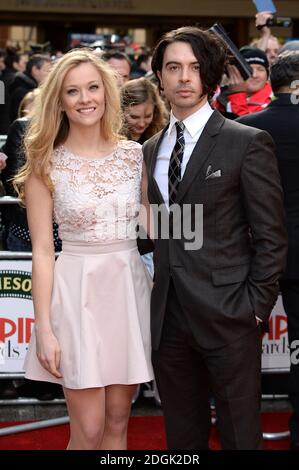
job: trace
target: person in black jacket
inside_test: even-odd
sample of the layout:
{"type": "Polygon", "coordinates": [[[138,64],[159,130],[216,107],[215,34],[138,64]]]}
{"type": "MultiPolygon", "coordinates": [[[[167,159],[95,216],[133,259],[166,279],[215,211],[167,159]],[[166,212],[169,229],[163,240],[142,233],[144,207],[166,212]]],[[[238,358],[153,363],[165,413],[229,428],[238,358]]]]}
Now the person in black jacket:
{"type": "Polygon", "coordinates": [[[291,358],[289,393],[294,412],[290,420],[291,448],[299,450],[299,364],[295,364],[299,358],[298,350],[299,332],[299,152],[299,135],[298,131],[299,115],[299,95],[295,88],[299,78],[299,50],[280,54],[271,67],[270,78],[275,98],[266,109],[261,112],[245,116],[237,120],[242,123],[266,131],[272,136],[276,146],[276,152],[284,195],[284,204],[286,212],[286,222],[289,242],[288,249],[287,267],[283,278],[280,283],[283,303],[288,319],[288,330],[291,358]]]}
{"type": "MultiPolygon", "coordinates": [[[[10,127],[5,145],[1,149],[7,156],[6,167],[2,172],[2,179],[7,195],[15,197],[16,195],[12,183],[12,179],[20,168],[25,162],[25,158],[23,146],[23,138],[29,123],[30,111],[35,97],[39,92],[38,88],[26,95],[21,103],[20,108],[22,117],[14,121],[10,127]]],[[[31,243],[27,220],[26,210],[19,205],[10,206],[6,214],[6,221],[8,224],[8,234],[6,242],[7,248],[12,251],[23,251],[30,252],[32,248],[31,243]]],[[[54,239],[56,252],[61,250],[61,243],[58,236],[57,226],[54,224],[54,239]]]]}
{"type": "MultiPolygon", "coordinates": [[[[15,197],[16,196],[11,183],[11,178],[15,175],[17,171],[25,162],[24,155],[22,149],[22,142],[28,122],[28,118],[22,118],[17,120],[10,126],[6,142],[2,148],[2,151],[8,156],[7,165],[2,174],[2,179],[7,195],[15,197]]],[[[6,244],[7,248],[12,251],[31,251],[31,246],[29,233],[27,223],[26,210],[17,205],[11,205],[5,215],[5,221],[8,226],[6,244]]]]}
{"type": "Polygon", "coordinates": [[[9,88],[10,96],[10,110],[9,112],[10,122],[13,122],[18,116],[18,112],[20,104],[25,95],[30,91],[38,87],[40,83],[42,83],[49,71],[51,64],[51,58],[45,55],[36,54],[31,57],[26,66],[26,69],[24,73],[23,72],[17,73],[14,79],[9,88]]]}
{"type": "Polygon", "coordinates": [[[2,54],[4,53],[4,61],[5,67],[1,74],[1,80],[4,86],[4,102],[0,102],[0,134],[5,135],[7,134],[10,122],[9,111],[10,113],[10,93],[9,89],[17,73],[24,72],[28,58],[27,54],[20,54],[16,48],[11,47],[6,49],[2,54]]]}

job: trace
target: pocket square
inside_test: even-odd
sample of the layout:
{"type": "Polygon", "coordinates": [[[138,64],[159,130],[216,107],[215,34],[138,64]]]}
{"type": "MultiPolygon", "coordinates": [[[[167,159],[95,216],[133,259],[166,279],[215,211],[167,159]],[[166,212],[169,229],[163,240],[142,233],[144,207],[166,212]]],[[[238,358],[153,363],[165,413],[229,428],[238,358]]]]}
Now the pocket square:
{"type": "MultiPolygon", "coordinates": [[[[209,179],[218,178],[222,176],[222,174],[221,169],[218,170],[213,172],[209,172],[209,174],[207,170],[207,174],[205,180],[209,179]]],[[[209,171],[209,168],[208,169],[209,171]]]]}

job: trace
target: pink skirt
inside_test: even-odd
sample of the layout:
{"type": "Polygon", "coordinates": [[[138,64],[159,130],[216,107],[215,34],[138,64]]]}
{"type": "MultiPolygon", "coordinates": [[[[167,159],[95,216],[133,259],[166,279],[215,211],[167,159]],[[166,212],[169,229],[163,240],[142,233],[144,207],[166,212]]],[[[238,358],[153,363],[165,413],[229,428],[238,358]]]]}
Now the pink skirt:
{"type": "Polygon", "coordinates": [[[26,378],[57,383],[71,389],[81,389],[95,387],[102,387],[114,384],[136,384],[152,380],[150,324],[150,306],[151,280],[138,252],[135,240],[105,242],[74,242],[64,242],[62,252],[55,263],[53,288],[50,317],[53,331],[59,343],[61,350],[60,372],[64,378],[58,379],[44,369],[36,357],[36,341],[34,329],[31,338],[29,348],[24,365],[26,378]]]}

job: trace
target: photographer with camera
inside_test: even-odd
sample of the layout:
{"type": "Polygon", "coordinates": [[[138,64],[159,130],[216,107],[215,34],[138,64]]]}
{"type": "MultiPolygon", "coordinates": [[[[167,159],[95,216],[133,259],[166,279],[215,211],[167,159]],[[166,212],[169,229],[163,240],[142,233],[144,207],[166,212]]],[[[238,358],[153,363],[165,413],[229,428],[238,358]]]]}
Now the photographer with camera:
{"type": "Polygon", "coordinates": [[[261,37],[254,45],[265,52],[270,65],[271,65],[278,55],[281,45],[279,42],[278,38],[272,35],[270,25],[275,23],[275,18],[271,12],[258,12],[256,15],[256,28],[260,31],[261,37]]]}
{"type": "Polygon", "coordinates": [[[236,66],[232,64],[227,65],[227,82],[226,86],[222,87],[220,95],[216,99],[214,106],[227,117],[233,119],[240,116],[260,111],[264,109],[271,101],[272,97],[272,91],[271,86],[268,80],[269,70],[269,64],[265,53],[259,49],[246,46],[240,49],[241,54],[250,67],[252,73],[251,77],[245,80],[236,66]]]}

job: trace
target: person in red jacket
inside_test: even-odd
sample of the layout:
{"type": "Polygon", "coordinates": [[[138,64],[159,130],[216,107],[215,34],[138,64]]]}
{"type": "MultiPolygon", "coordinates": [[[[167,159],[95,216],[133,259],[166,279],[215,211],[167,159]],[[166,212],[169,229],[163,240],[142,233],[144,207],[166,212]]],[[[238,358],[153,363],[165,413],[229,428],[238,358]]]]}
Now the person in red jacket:
{"type": "Polygon", "coordinates": [[[269,70],[269,64],[266,54],[261,50],[256,48],[246,47],[239,50],[252,69],[252,76],[245,81],[242,77],[236,66],[232,65],[227,66],[228,81],[227,86],[222,89],[220,94],[215,101],[215,107],[223,113],[232,113],[232,118],[263,110],[271,102],[272,96],[272,91],[271,86],[268,80],[269,70]]]}

